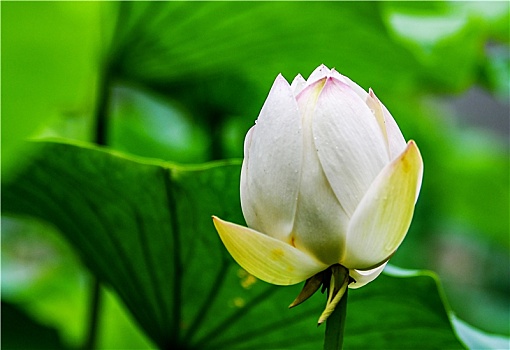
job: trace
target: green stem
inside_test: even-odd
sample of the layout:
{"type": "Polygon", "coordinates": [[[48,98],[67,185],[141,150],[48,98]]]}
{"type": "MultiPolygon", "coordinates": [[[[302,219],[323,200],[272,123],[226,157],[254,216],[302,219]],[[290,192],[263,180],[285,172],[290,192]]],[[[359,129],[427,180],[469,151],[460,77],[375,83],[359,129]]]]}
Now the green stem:
{"type": "Polygon", "coordinates": [[[336,307],[333,312],[326,321],[326,326],[324,346],[324,350],[338,350],[342,349],[343,343],[343,338],[347,308],[347,304],[348,288],[347,288],[339,303],[336,307]]]}
{"type": "Polygon", "coordinates": [[[86,338],[82,347],[83,350],[87,350],[94,349],[96,344],[98,325],[98,319],[101,302],[101,291],[100,284],[97,278],[93,277],[91,295],[90,306],[88,318],[88,326],[86,336],[86,338]]]}
{"type": "MultiPolygon", "coordinates": [[[[109,67],[106,63],[104,70],[104,75],[101,84],[98,88],[98,99],[95,116],[94,142],[98,145],[103,146],[107,145],[108,132],[108,122],[107,115],[109,106],[110,92],[110,84],[109,67]]],[[[101,285],[97,277],[93,275],[92,279],[89,311],[87,325],[87,330],[82,348],[85,350],[94,349],[96,344],[98,329],[99,317],[102,301],[101,285]]]]}

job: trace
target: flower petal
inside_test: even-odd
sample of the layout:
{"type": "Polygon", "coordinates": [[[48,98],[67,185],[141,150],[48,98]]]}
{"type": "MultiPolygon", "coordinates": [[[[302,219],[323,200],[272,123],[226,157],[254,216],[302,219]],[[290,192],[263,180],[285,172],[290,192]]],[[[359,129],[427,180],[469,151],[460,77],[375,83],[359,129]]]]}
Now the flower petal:
{"type": "Polygon", "coordinates": [[[388,262],[381,265],[374,269],[364,271],[360,270],[353,269],[349,270],[349,275],[356,281],[349,284],[349,288],[356,289],[361,287],[367,284],[372,281],[380,275],[384,269],[388,262]]]}
{"type": "Polygon", "coordinates": [[[361,199],[377,175],[389,161],[384,140],[374,116],[364,101],[346,84],[331,76],[326,82],[318,98],[314,114],[313,125],[313,137],[322,167],[336,196],[349,217],[353,214],[361,199]]]}
{"type": "Polygon", "coordinates": [[[306,81],[302,76],[301,74],[298,74],[294,79],[291,84],[291,88],[295,97],[299,92],[303,91],[302,90],[306,85],[306,81]]]}
{"type": "Polygon", "coordinates": [[[392,116],[385,106],[380,101],[376,96],[372,89],[370,89],[367,99],[367,104],[373,109],[377,119],[381,126],[385,138],[387,142],[387,145],[390,158],[392,160],[402,153],[406,147],[406,142],[397,124],[392,116]]]}
{"type": "Polygon", "coordinates": [[[419,190],[423,168],[422,158],[414,141],[410,141],[402,154],[384,168],[374,181],[360,203],[351,219],[347,233],[346,254],[340,264],[352,269],[365,270],[374,268],[387,261],[397,248],[405,237],[413,216],[415,199],[419,190]]]}
{"type": "Polygon", "coordinates": [[[331,72],[331,76],[335,77],[336,78],[350,86],[351,88],[361,99],[365,101],[368,94],[364,89],[354,82],[349,78],[348,77],[341,74],[334,69],[332,69],[331,72]]]}
{"type": "MultiPolygon", "coordinates": [[[[386,129],[385,120],[383,111],[381,103],[377,99],[370,88],[370,92],[365,101],[366,101],[367,105],[372,111],[379,126],[382,135],[385,142],[387,153],[388,151],[388,156],[391,160],[391,153],[389,147],[388,137],[386,129]]],[[[405,147],[405,140],[404,142],[404,149],[405,147]]]]}
{"type": "Polygon", "coordinates": [[[294,246],[301,250],[306,252],[326,264],[331,265],[337,263],[342,255],[349,218],[344,211],[331,187],[318,158],[312,132],[312,124],[316,102],[327,78],[322,78],[304,89],[297,97],[299,107],[302,117],[304,150],[303,151],[302,176],[301,178],[296,216],[294,223],[294,246]]]}
{"type": "Polygon", "coordinates": [[[258,278],[269,283],[280,285],[292,285],[303,281],[307,279],[321,271],[325,270],[328,266],[321,263],[308,255],[288,244],[251,229],[213,217],[214,224],[224,245],[237,263],[248,272],[258,278]]]}
{"type": "Polygon", "coordinates": [[[241,175],[241,203],[244,216],[248,226],[284,241],[290,242],[290,234],[292,230],[297,204],[297,197],[301,173],[303,153],[301,122],[296,100],[288,83],[280,74],[276,79],[254,127],[247,134],[245,144],[245,157],[243,163],[241,175]]]}
{"type": "Polygon", "coordinates": [[[325,77],[329,76],[331,72],[330,69],[323,64],[322,64],[318,67],[312,72],[307,80],[307,86],[308,86],[325,77]]]}
{"type": "MultiPolygon", "coordinates": [[[[389,111],[376,96],[372,89],[370,89],[367,99],[367,103],[372,109],[371,104],[375,101],[373,109],[378,120],[382,119],[384,126],[384,136],[387,142],[390,159],[392,160],[402,153],[406,147],[406,141],[399,127],[389,111]],[[377,116],[378,112],[382,116],[377,116]]],[[[419,189],[421,186],[422,177],[420,175],[418,187],[419,189]]],[[[415,202],[417,201],[419,193],[417,191],[415,202]]]]}

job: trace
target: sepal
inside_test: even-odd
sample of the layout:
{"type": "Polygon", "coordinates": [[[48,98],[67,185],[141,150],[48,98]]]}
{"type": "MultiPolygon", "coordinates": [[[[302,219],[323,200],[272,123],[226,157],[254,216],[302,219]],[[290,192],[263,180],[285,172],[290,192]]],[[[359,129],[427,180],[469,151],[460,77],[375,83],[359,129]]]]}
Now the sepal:
{"type": "Polygon", "coordinates": [[[339,264],[331,266],[331,280],[329,288],[329,293],[327,302],[326,307],[320,317],[318,321],[318,325],[324,323],[333,312],[340,301],[344,295],[350,282],[348,269],[339,264]]]}

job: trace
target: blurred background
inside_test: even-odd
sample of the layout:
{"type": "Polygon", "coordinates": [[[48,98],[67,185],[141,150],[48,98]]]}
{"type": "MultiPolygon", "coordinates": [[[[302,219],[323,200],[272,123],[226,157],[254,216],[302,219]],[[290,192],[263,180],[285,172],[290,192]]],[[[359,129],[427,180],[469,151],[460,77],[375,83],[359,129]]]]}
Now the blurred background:
{"type": "MultiPolygon", "coordinates": [[[[216,2],[122,2],[56,2],[50,3],[2,2],[2,179],[13,179],[30,159],[31,151],[22,140],[29,138],[59,137],[97,143],[122,152],[180,163],[200,163],[218,159],[242,157],[244,135],[252,125],[278,72],[290,82],[298,72],[306,78],[321,62],[347,76],[367,90],[370,86],[396,119],[406,138],[417,140],[425,163],[424,180],[413,223],[405,241],[390,262],[402,268],[434,270],[438,273],[451,308],[462,319],[487,332],[510,336],[509,127],[509,2],[361,2],[274,3],[216,2]]],[[[86,331],[90,276],[66,241],[49,224],[31,219],[2,216],[2,341],[24,348],[14,326],[22,322],[47,337],[48,329],[68,347],[79,347],[86,331]]],[[[100,317],[99,348],[152,347],[112,292],[107,290],[100,317]]]]}

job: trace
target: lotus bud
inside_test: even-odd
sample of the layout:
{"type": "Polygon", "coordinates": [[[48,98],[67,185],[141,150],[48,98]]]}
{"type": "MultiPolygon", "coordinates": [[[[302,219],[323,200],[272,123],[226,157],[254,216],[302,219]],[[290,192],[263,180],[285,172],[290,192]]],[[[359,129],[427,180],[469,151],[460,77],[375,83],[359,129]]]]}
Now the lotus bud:
{"type": "Polygon", "coordinates": [[[290,85],[280,74],[276,79],[255,124],[246,134],[241,175],[241,206],[248,228],[213,217],[215,226],[223,243],[237,263],[254,276],[269,283],[280,285],[289,285],[308,280],[308,291],[303,290],[301,300],[318,289],[321,283],[329,285],[330,281],[320,276],[342,276],[336,290],[361,287],[376,278],[404,239],[410,225],[421,184],[423,169],[422,159],[415,141],[406,142],[393,117],[371,89],[367,92],[348,78],[322,64],[306,80],[299,74],[290,85]],[[323,273],[334,266],[337,272],[339,264],[343,272],[323,273]]]}

